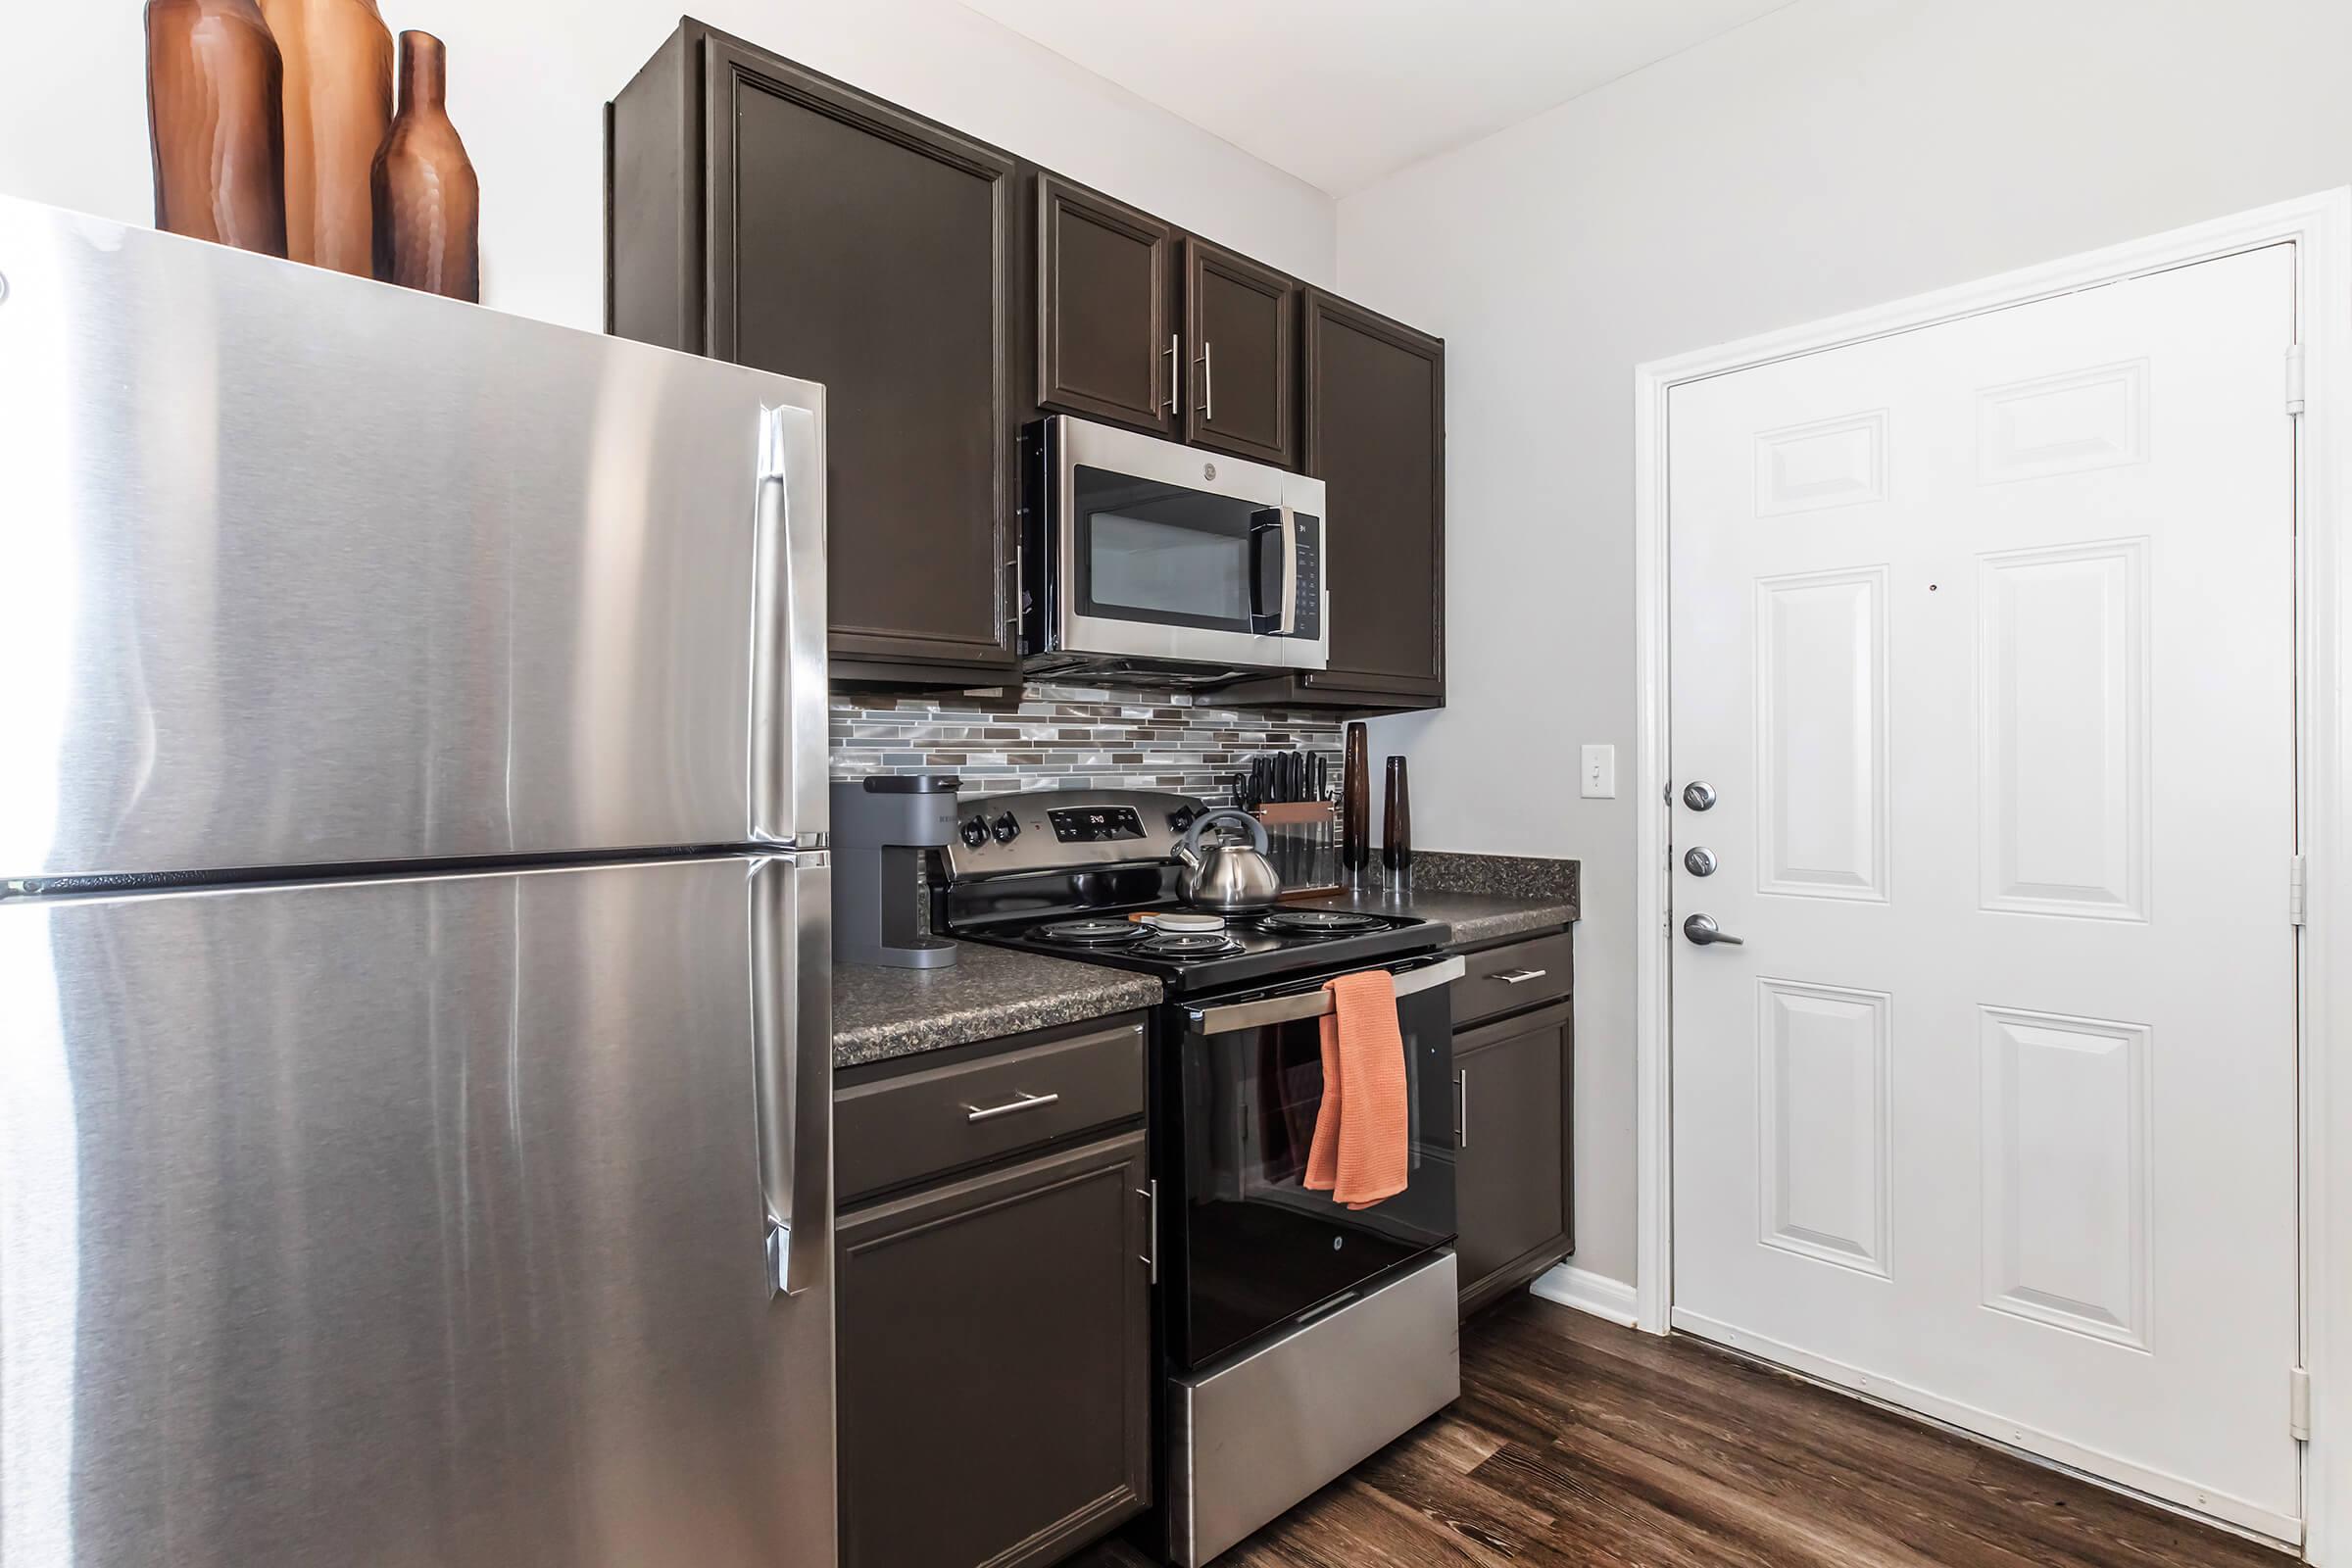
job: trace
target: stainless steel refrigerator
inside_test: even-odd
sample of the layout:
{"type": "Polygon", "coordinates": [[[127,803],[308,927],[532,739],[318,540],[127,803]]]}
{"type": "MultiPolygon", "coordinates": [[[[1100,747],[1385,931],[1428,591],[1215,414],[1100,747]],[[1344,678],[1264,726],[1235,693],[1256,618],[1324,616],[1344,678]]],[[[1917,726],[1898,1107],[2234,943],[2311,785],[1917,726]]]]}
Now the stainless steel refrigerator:
{"type": "Polygon", "coordinates": [[[0,1566],[676,1565],[813,1568],[835,1557],[821,387],[0,199],[0,1566]]]}

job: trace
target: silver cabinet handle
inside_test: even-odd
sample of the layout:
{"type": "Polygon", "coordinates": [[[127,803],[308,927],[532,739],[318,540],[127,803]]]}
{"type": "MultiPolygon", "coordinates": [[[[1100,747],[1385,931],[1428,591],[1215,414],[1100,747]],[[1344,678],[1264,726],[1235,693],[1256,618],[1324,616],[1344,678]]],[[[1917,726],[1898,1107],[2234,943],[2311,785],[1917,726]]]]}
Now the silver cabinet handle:
{"type": "Polygon", "coordinates": [[[1703,913],[1694,913],[1686,919],[1683,928],[1687,939],[1694,945],[1743,945],[1743,940],[1723,932],[1712,917],[1703,913]]]}
{"type": "Polygon", "coordinates": [[[1543,968],[1524,968],[1495,973],[1491,978],[1506,985],[1516,985],[1545,977],[1549,970],[1543,968]]]}
{"type": "Polygon", "coordinates": [[[1165,355],[1167,362],[1168,390],[1164,408],[1172,414],[1176,409],[1178,397],[1178,368],[1180,358],[1180,334],[1172,334],[1165,355]]]}
{"type": "Polygon", "coordinates": [[[1148,1250],[1137,1259],[1149,1267],[1149,1283],[1155,1286],[1158,1282],[1157,1183],[1154,1178],[1146,1189],[1136,1190],[1135,1196],[1146,1200],[1148,1204],[1148,1250]]]}
{"type": "MultiPolygon", "coordinates": [[[[1316,990],[1224,1006],[1192,1010],[1188,1016],[1194,1032],[1206,1036],[1316,1018],[1332,1013],[1335,1005],[1328,991],[1316,990]]],[[[1466,960],[1452,956],[1437,963],[1395,976],[1395,995],[1400,999],[1451,983],[1466,973],[1466,960]]]]}
{"type": "Polygon", "coordinates": [[[1468,1149],[1468,1071],[1463,1067],[1456,1075],[1460,1105],[1457,1130],[1457,1148],[1464,1150],[1468,1149]]]}
{"type": "Polygon", "coordinates": [[[1201,412],[1204,422],[1213,422],[1213,343],[1203,340],[1203,353],[1196,363],[1202,368],[1203,398],[1201,412]]]}
{"type": "Polygon", "coordinates": [[[1058,1102],[1058,1094],[1032,1095],[1025,1092],[1016,1092],[1017,1099],[995,1106],[981,1107],[968,1104],[963,1106],[967,1113],[967,1123],[980,1123],[1047,1106],[1058,1102]]]}

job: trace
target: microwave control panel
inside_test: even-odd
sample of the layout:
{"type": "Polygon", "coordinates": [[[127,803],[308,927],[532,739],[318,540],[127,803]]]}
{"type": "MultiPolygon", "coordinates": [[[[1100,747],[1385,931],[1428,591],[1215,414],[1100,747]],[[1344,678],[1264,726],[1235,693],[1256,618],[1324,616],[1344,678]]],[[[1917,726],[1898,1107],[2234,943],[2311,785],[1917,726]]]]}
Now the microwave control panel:
{"type": "Polygon", "coordinates": [[[1322,551],[1322,518],[1301,513],[1295,514],[1298,568],[1296,585],[1294,629],[1289,635],[1300,640],[1317,641],[1322,635],[1323,578],[1322,551]]]}

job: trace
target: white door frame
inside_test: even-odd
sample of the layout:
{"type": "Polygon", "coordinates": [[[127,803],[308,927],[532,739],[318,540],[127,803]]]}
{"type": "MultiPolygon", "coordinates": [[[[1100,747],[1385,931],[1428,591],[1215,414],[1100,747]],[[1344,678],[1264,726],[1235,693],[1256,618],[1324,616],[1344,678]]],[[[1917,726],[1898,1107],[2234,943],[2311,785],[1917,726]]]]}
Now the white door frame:
{"type": "MultiPolygon", "coordinates": [[[[2297,737],[2300,838],[2309,881],[2299,964],[2302,1183],[2302,1342],[2312,1389],[2311,1436],[2304,1466],[2307,1561],[2352,1564],[2352,907],[2335,907],[2352,890],[2352,830],[2346,789],[2352,778],[2352,186],[1933,293],[1636,368],[1636,608],[1639,654],[1638,822],[1637,1064],[1637,1314],[1640,1328],[1668,1333],[1672,1301],[1670,983],[1672,947],[1669,779],[1668,393],[1676,385],[2278,243],[2296,243],[2296,341],[2303,351],[2305,408],[2297,433],[2297,737]]],[[[2287,1369],[2280,1368],[2279,1414],[2287,1416],[2287,1369]]],[[[2288,868],[2280,867],[2282,920],[2288,868]]]]}

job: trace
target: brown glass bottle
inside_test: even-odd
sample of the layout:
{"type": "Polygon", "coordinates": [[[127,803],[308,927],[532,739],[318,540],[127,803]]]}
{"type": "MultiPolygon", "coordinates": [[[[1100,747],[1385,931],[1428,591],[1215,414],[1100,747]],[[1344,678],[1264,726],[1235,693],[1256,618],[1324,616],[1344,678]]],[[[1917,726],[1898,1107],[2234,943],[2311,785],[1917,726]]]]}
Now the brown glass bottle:
{"type": "Polygon", "coordinates": [[[1392,755],[1386,761],[1386,792],[1385,796],[1383,863],[1392,874],[1392,883],[1409,875],[1412,859],[1409,791],[1406,758],[1392,755]]]}
{"type": "Polygon", "coordinates": [[[393,111],[393,42],[374,0],[260,0],[262,12],[278,45],[283,62],[284,186],[288,254],[294,260],[365,277],[374,272],[372,168],[390,127],[393,111]]]}
{"type": "Polygon", "coordinates": [[[476,303],[480,298],[478,253],[479,187],[476,175],[445,108],[446,63],[442,40],[418,30],[400,33],[399,106],[389,133],[373,165],[374,274],[380,280],[476,303]]]}
{"type": "Polygon", "coordinates": [[[283,258],[287,252],[282,185],[281,55],[255,0],[149,0],[146,10],[148,90],[157,228],[283,258]]]}
{"type": "Polygon", "coordinates": [[[1362,722],[1350,722],[1347,728],[1342,793],[1342,866],[1349,873],[1362,871],[1370,859],[1370,788],[1368,772],[1368,731],[1362,722]]]}

